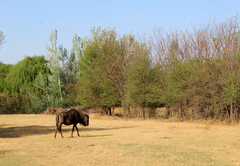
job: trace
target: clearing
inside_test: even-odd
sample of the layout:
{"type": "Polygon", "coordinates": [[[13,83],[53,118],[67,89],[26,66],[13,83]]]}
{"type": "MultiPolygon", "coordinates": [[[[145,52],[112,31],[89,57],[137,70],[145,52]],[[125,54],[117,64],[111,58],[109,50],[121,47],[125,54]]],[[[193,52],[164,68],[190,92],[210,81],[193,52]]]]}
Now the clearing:
{"type": "Polygon", "coordinates": [[[77,137],[76,130],[73,134],[74,138],[70,138],[71,130],[72,126],[62,126],[63,134],[65,138],[61,138],[60,133],[54,140],[55,124],[55,115],[37,115],[32,114],[28,115],[0,115],[0,165],[62,165],[139,165],[185,165],[212,165],[240,165],[240,125],[206,124],[190,122],[169,122],[165,120],[141,120],[133,119],[127,120],[116,117],[100,116],[97,114],[90,114],[90,125],[85,127],[78,125],[81,137],[77,137]]]}

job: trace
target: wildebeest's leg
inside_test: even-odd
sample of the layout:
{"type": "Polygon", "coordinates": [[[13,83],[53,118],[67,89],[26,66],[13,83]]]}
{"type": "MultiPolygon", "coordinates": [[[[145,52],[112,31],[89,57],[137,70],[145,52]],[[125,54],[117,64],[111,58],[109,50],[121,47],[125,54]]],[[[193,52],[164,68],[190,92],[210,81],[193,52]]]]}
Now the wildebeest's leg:
{"type": "Polygon", "coordinates": [[[73,137],[73,133],[75,125],[73,125],[71,136],[72,137],[73,137]]]}
{"type": "Polygon", "coordinates": [[[58,132],[58,129],[61,134],[62,138],[64,138],[61,131],[61,125],[59,125],[56,129],[54,138],[56,138],[57,130],[58,132]]]}
{"type": "Polygon", "coordinates": [[[77,126],[76,124],[75,128],[76,126],[77,133],[79,137],[80,137],[77,126]]]}
{"type": "Polygon", "coordinates": [[[59,130],[61,134],[62,138],[64,138],[62,134],[61,127],[61,125],[59,129],[59,130]]]}
{"type": "Polygon", "coordinates": [[[56,129],[54,138],[56,138],[57,130],[58,132],[58,126],[56,129]]]}

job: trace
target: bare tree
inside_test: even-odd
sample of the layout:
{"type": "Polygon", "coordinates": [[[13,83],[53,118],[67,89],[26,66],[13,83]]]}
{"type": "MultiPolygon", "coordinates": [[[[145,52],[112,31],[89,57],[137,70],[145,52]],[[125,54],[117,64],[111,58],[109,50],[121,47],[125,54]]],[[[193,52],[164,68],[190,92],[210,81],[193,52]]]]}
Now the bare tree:
{"type": "Polygon", "coordinates": [[[201,114],[206,117],[221,116],[222,113],[228,113],[228,111],[221,111],[225,106],[231,110],[229,114],[231,121],[235,115],[239,104],[237,92],[239,85],[238,79],[240,75],[239,65],[240,61],[239,55],[240,49],[240,34],[239,19],[237,15],[223,22],[220,23],[215,20],[211,20],[207,24],[197,27],[193,27],[193,31],[179,31],[179,30],[167,32],[160,28],[155,28],[147,40],[147,47],[155,62],[163,66],[164,77],[162,80],[167,80],[164,85],[166,100],[166,104],[172,106],[176,105],[183,106],[185,110],[191,107],[195,107],[195,113],[201,114]]]}
{"type": "Polygon", "coordinates": [[[1,30],[0,32],[0,49],[1,47],[1,46],[4,42],[5,44],[5,36],[1,30]]]}

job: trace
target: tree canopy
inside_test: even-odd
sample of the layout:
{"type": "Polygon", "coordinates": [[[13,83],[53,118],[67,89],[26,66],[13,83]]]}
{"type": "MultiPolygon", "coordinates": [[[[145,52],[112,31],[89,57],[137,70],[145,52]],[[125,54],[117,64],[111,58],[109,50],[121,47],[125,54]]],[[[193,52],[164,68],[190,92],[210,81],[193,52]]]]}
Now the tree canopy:
{"type": "Polygon", "coordinates": [[[49,70],[46,66],[47,61],[44,56],[36,56],[36,55],[32,57],[29,56],[25,57],[25,59],[19,62],[15,65],[11,67],[5,79],[5,81],[7,85],[7,89],[13,94],[17,93],[22,94],[26,94],[27,92],[31,92],[39,94],[41,93],[40,89],[34,86],[35,79],[36,80],[39,76],[39,72],[46,76],[49,72],[49,70]]]}
{"type": "Polygon", "coordinates": [[[240,110],[240,59],[239,20],[236,16],[222,23],[210,22],[205,26],[201,26],[199,29],[195,28],[193,32],[185,31],[173,31],[164,33],[162,29],[157,28],[148,36],[137,37],[130,33],[121,36],[116,32],[115,28],[101,29],[101,27],[94,27],[90,30],[91,36],[80,37],[74,34],[72,40],[73,45],[69,52],[63,45],[57,43],[57,30],[53,30],[49,38],[50,44],[46,45],[47,53],[46,59],[42,56],[27,57],[15,65],[6,65],[0,62],[0,97],[2,105],[0,111],[12,113],[25,112],[29,110],[36,113],[49,106],[62,107],[76,105],[83,107],[102,107],[102,108],[119,106],[123,107],[123,117],[129,117],[134,114],[146,118],[147,114],[150,118],[156,115],[155,111],[157,107],[164,106],[168,107],[165,117],[173,116],[184,119],[212,119],[238,121],[240,110]],[[141,110],[136,112],[135,108],[141,110]]]}

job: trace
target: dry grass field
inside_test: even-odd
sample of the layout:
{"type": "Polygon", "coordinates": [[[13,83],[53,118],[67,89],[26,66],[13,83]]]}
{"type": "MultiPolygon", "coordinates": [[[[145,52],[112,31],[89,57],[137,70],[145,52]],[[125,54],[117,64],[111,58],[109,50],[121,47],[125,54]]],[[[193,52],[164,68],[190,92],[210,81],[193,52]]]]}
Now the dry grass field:
{"type": "Polygon", "coordinates": [[[164,120],[139,120],[135,119],[127,120],[121,119],[117,117],[99,116],[98,114],[90,114],[90,125],[87,127],[79,126],[81,137],[77,137],[75,130],[74,134],[74,138],[70,138],[71,126],[63,126],[63,134],[65,138],[61,138],[60,133],[54,140],[55,122],[55,115],[0,115],[0,165],[8,166],[19,165],[65,165],[69,166],[76,165],[138,165],[170,165],[174,166],[179,165],[197,165],[201,166],[206,165],[216,166],[223,165],[240,165],[240,125],[207,124],[203,124],[195,122],[172,122],[164,120]]]}

